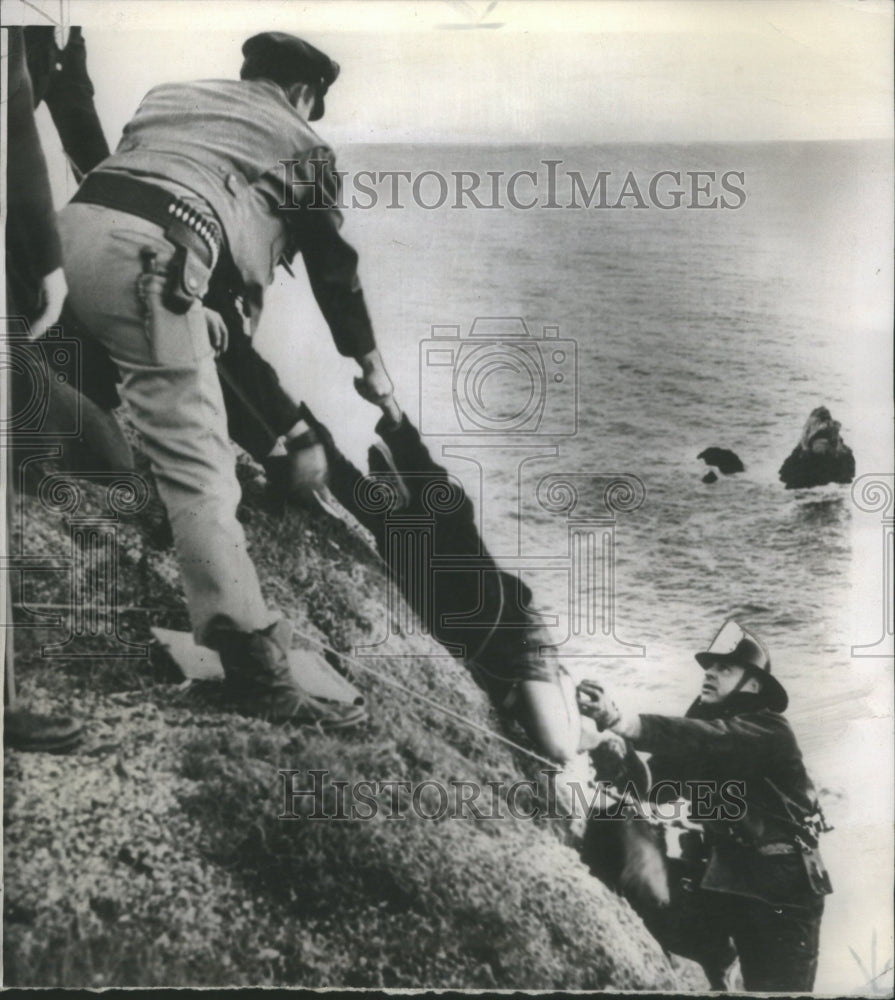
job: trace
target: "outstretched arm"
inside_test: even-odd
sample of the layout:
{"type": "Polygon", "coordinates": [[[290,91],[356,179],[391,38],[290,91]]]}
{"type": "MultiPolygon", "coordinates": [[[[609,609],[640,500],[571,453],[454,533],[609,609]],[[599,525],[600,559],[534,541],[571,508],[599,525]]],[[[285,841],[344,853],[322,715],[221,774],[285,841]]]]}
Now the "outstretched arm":
{"type": "Polygon", "coordinates": [[[313,150],[293,165],[293,191],[300,186],[306,192],[299,202],[284,197],[281,210],[293,239],[293,249],[301,252],[315,298],[328,324],[337,348],[341,354],[359,359],[375,350],[376,343],[358,275],[358,253],[341,235],[343,216],[338,206],[340,202],[340,182],[335,170],[335,155],[326,147],[321,146],[313,150]]]}
{"type": "Polygon", "coordinates": [[[400,411],[390,412],[393,386],[377,347],[358,274],[358,254],[341,235],[340,186],[333,153],[327,147],[319,147],[293,168],[307,175],[304,181],[307,197],[299,204],[289,203],[286,216],[296,249],[301,251],[313,293],[329,327],[338,351],[344,356],[353,357],[361,367],[361,375],[356,381],[357,390],[365,399],[385,409],[395,419],[400,418],[400,411]]]}
{"type": "Polygon", "coordinates": [[[738,762],[746,760],[756,763],[774,758],[795,744],[788,722],[779,714],[763,711],[712,720],[704,720],[649,714],[623,714],[600,685],[587,680],[578,687],[578,701],[581,714],[593,719],[600,730],[609,730],[630,741],[636,749],[664,756],[710,759],[720,762],[738,762]]]}
{"type": "MultiPolygon", "coordinates": [[[[768,712],[757,713],[707,721],[658,715],[642,714],[636,717],[636,722],[628,726],[630,738],[637,749],[659,754],[673,751],[675,755],[723,760],[748,760],[756,763],[776,758],[793,743],[792,731],[783,716],[768,712]]],[[[618,727],[614,727],[615,732],[626,736],[618,727]]]]}

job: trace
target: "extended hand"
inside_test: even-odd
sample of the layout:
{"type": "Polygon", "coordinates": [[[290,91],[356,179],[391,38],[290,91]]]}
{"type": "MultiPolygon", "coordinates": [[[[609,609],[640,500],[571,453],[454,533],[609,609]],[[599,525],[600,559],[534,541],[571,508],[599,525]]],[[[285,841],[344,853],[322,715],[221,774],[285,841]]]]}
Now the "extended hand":
{"type": "Polygon", "coordinates": [[[590,756],[595,768],[596,774],[599,779],[613,782],[617,782],[625,777],[625,764],[628,753],[628,748],[624,739],[613,732],[609,731],[601,735],[599,743],[590,750],[590,756]]]}
{"type": "Polygon", "coordinates": [[[63,269],[58,268],[43,278],[41,289],[41,296],[43,303],[43,310],[33,322],[29,334],[29,338],[35,340],[42,336],[59,319],[68,290],[63,269]]]}
{"type": "Polygon", "coordinates": [[[384,405],[392,396],[394,392],[394,387],[386,370],[379,351],[375,349],[357,360],[362,370],[362,375],[354,380],[356,390],[365,400],[379,406],[384,405]]]}

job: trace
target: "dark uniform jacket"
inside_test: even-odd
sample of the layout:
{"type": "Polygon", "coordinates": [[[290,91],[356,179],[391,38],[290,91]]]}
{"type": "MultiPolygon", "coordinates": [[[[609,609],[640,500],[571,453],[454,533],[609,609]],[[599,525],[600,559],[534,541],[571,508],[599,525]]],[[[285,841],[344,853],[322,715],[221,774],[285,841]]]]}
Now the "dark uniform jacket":
{"type": "Polygon", "coordinates": [[[314,294],[341,354],[358,358],[376,346],[357,273],[357,254],[339,234],[343,217],[336,206],[339,188],[333,153],[289,103],[281,87],[268,80],[214,81],[164,84],[150,91],[125,129],[117,150],[97,169],[125,171],[150,182],[168,180],[192,190],[210,205],[223,227],[231,260],[242,282],[241,291],[256,316],[260,312],[264,288],[272,282],[276,265],[289,262],[301,251],[314,294]]]}
{"type": "Polygon", "coordinates": [[[695,702],[684,718],[641,714],[641,736],[634,742],[635,748],[653,753],[650,763],[654,789],[661,780],[690,782],[691,812],[708,816],[715,806],[718,818],[704,822],[705,840],[710,852],[702,888],[762,899],[771,903],[797,903],[805,898],[831,891],[816,845],[816,838],[804,820],[817,812],[816,794],[791,727],[784,716],[766,708],[761,694],[737,692],[716,706],[695,702]],[[709,783],[698,793],[694,782],[710,783],[717,791],[709,794],[709,783]],[[720,792],[726,781],[739,783],[720,792]],[[698,805],[692,797],[702,794],[703,800],[698,805]]]}
{"type": "Polygon", "coordinates": [[[79,177],[84,175],[110,154],[94,103],[94,88],[87,72],[85,43],[80,27],[72,27],[65,48],[60,50],[56,43],[53,26],[29,26],[24,29],[27,64],[32,83],[35,108],[44,100],[48,108],[65,151],[79,177]]]}

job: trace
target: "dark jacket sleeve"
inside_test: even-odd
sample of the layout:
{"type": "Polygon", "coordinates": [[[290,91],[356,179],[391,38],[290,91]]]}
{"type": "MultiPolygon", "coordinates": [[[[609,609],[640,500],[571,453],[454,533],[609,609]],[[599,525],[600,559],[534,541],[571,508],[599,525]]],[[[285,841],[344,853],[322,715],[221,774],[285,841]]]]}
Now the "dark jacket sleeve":
{"type": "Polygon", "coordinates": [[[324,146],[313,151],[305,160],[308,181],[313,183],[313,192],[301,205],[288,208],[286,217],[295,246],[302,254],[313,293],[330,329],[337,349],[342,355],[358,358],[374,349],[376,342],[357,271],[358,254],[340,235],[343,218],[338,206],[340,185],[334,170],[334,154],[324,146]]]}
{"type": "Polygon", "coordinates": [[[59,57],[60,69],[52,73],[45,99],[65,151],[73,163],[78,173],[83,176],[108,157],[110,152],[94,104],[94,89],[87,72],[85,44],[79,27],[72,27],[67,45],[59,57]]]}
{"type": "Polygon", "coordinates": [[[783,716],[768,710],[708,721],[646,714],[640,716],[642,734],[633,742],[636,748],[664,758],[709,761],[719,769],[749,767],[775,760],[794,747],[794,737],[787,721],[783,716]]]}
{"type": "Polygon", "coordinates": [[[7,267],[14,266],[19,273],[28,270],[37,282],[61,266],[61,247],[56,225],[48,171],[34,119],[32,90],[26,64],[22,29],[10,28],[8,42],[9,47],[7,192],[8,210],[6,242],[8,258],[7,267]]]}

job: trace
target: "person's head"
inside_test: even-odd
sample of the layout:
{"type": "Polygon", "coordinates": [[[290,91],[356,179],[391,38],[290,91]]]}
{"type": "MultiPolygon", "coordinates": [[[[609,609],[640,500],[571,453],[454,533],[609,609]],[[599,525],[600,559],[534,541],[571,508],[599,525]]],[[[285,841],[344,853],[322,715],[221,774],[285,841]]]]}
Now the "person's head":
{"type": "Polygon", "coordinates": [[[699,700],[706,704],[718,704],[737,692],[761,695],[764,703],[774,711],[783,712],[788,705],[788,697],[783,687],[771,673],[771,664],[769,652],[759,637],[732,619],[725,622],[713,640],[708,650],[696,654],[696,659],[705,672],[699,700]]]}
{"type": "Polygon", "coordinates": [[[822,406],[814,409],[809,416],[802,433],[801,446],[803,451],[819,455],[823,455],[829,452],[836,452],[840,446],[840,423],[834,420],[829,410],[822,406]]]}
{"type": "Polygon", "coordinates": [[[315,47],[295,36],[279,32],[265,32],[249,38],[241,48],[245,58],[239,75],[243,80],[266,79],[278,84],[301,116],[313,121],[320,119],[325,112],[324,99],[329,87],[339,75],[339,65],[315,47]]]}

